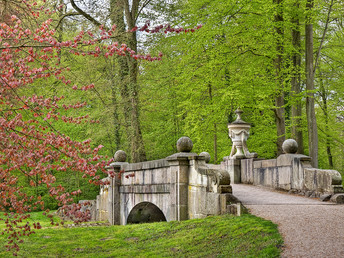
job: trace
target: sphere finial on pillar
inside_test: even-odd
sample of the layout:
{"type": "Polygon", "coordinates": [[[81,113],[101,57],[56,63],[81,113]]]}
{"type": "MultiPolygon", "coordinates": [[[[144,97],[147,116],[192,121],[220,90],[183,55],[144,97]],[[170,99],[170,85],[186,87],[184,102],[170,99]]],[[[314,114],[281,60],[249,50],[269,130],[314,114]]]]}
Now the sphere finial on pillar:
{"type": "Polygon", "coordinates": [[[298,150],[298,146],[297,142],[293,139],[288,139],[284,141],[282,145],[282,150],[285,152],[283,153],[290,154],[295,154],[298,150]]]}
{"type": "Polygon", "coordinates": [[[114,161],[117,162],[125,162],[127,158],[127,157],[126,153],[122,150],[118,150],[114,155],[114,161]]]}
{"type": "Polygon", "coordinates": [[[178,140],[176,145],[177,147],[178,152],[191,152],[192,148],[193,148],[193,144],[190,138],[185,136],[183,137],[182,137],[178,140]]]}
{"type": "Polygon", "coordinates": [[[198,155],[200,156],[204,156],[205,158],[205,162],[208,163],[210,162],[211,157],[209,153],[207,152],[203,152],[198,155]]]}

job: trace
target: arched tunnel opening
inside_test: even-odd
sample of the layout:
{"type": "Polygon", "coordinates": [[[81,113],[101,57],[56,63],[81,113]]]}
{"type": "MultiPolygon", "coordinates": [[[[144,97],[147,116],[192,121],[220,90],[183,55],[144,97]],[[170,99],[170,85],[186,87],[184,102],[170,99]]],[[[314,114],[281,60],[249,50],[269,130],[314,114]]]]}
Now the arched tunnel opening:
{"type": "Polygon", "coordinates": [[[137,204],[131,211],[127,219],[127,224],[150,223],[155,222],[167,221],[166,220],[166,218],[162,211],[155,205],[149,202],[144,202],[137,204]]]}

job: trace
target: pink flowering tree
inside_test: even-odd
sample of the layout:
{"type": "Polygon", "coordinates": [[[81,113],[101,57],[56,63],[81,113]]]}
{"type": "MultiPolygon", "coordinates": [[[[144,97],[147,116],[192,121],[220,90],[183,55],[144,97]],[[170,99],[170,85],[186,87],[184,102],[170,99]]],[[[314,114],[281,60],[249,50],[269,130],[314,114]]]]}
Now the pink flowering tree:
{"type": "MultiPolygon", "coordinates": [[[[70,117],[64,115],[67,110],[84,108],[87,102],[77,102],[67,105],[63,103],[64,95],[49,97],[27,94],[28,88],[35,83],[43,83],[47,80],[55,80],[76,91],[86,91],[94,88],[94,84],[77,86],[64,75],[71,69],[61,65],[60,58],[61,51],[67,51],[71,54],[82,56],[91,56],[95,58],[102,56],[108,57],[113,55],[126,56],[130,58],[152,61],[160,60],[162,55],[155,57],[149,55],[140,55],[125,45],[112,40],[116,28],[115,24],[112,28],[99,27],[99,32],[95,34],[90,32],[80,31],[77,36],[67,41],[59,42],[52,27],[52,19],[39,23],[38,18],[41,12],[51,15],[52,11],[39,7],[36,2],[22,1],[22,9],[36,21],[34,28],[25,26],[21,19],[14,15],[8,16],[6,20],[0,23],[0,210],[4,212],[6,228],[1,234],[6,235],[8,240],[7,249],[15,255],[24,236],[28,236],[42,226],[37,222],[24,224],[23,221],[29,217],[29,212],[37,210],[45,210],[44,203],[40,195],[29,196],[18,183],[18,177],[25,177],[32,187],[40,185],[45,185],[51,195],[66,212],[73,212],[76,222],[86,221],[90,218],[89,214],[80,212],[80,206],[73,204],[74,199],[81,191],[68,192],[63,185],[56,184],[55,172],[66,172],[66,177],[71,173],[80,173],[92,184],[101,184],[99,172],[106,172],[105,167],[111,160],[98,154],[103,145],[92,149],[90,140],[79,142],[72,139],[58,130],[54,125],[58,122],[70,123],[75,124],[93,122],[88,116],[70,117]]],[[[148,21],[142,28],[135,27],[126,33],[134,33],[138,31],[151,33],[164,32],[192,32],[201,27],[189,29],[179,28],[173,28],[168,25],[160,25],[151,29],[148,21]]]]}

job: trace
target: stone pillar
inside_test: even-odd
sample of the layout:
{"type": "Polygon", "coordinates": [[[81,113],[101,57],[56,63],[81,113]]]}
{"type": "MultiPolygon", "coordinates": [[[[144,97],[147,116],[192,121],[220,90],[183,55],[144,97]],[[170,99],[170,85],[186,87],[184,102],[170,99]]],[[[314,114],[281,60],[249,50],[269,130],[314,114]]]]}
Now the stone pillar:
{"type": "Polygon", "coordinates": [[[100,204],[101,198],[100,200],[100,195],[97,195],[96,200],[96,212],[95,221],[99,221],[100,219],[100,204]]]}
{"type": "Polygon", "coordinates": [[[188,202],[189,175],[190,162],[189,157],[198,156],[196,153],[190,153],[193,147],[193,143],[189,137],[181,137],[177,142],[176,146],[179,153],[174,154],[166,158],[169,163],[171,176],[170,189],[170,196],[171,207],[170,216],[170,220],[185,220],[189,219],[188,202]]]}
{"type": "Polygon", "coordinates": [[[121,150],[119,150],[115,153],[114,158],[115,162],[110,164],[111,165],[107,168],[110,173],[114,175],[114,177],[109,177],[106,179],[110,180],[109,190],[108,205],[108,220],[111,225],[119,225],[121,224],[120,217],[121,208],[120,197],[120,191],[121,179],[120,172],[122,168],[122,164],[123,165],[129,164],[126,161],[127,156],[125,152],[121,150]]]}
{"type": "Polygon", "coordinates": [[[188,213],[188,192],[189,170],[189,161],[188,157],[182,156],[176,156],[174,157],[170,157],[167,159],[169,163],[170,167],[171,179],[170,185],[171,205],[171,209],[170,216],[171,220],[186,220],[189,218],[188,213]]]}
{"type": "Polygon", "coordinates": [[[241,159],[232,159],[228,157],[225,157],[223,162],[221,163],[221,167],[229,173],[231,182],[232,183],[236,184],[241,183],[241,159]]]}
{"type": "Polygon", "coordinates": [[[232,183],[236,184],[241,183],[241,160],[235,159],[229,159],[228,162],[228,171],[230,175],[231,180],[231,184],[232,183]]]}
{"type": "Polygon", "coordinates": [[[109,195],[109,223],[112,225],[120,225],[120,195],[119,188],[120,190],[121,180],[120,175],[121,165],[112,165],[115,176],[112,178],[110,178],[109,195]]]}

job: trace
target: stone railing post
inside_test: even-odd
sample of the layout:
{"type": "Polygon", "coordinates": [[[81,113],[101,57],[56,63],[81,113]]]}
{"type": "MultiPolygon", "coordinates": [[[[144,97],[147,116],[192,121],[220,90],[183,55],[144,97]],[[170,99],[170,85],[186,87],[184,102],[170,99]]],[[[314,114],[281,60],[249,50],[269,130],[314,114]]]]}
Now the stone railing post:
{"type": "Polygon", "coordinates": [[[188,183],[189,161],[187,157],[176,157],[174,158],[169,158],[168,161],[170,166],[171,182],[170,192],[171,198],[171,218],[174,220],[188,220],[188,183]]]}
{"type": "Polygon", "coordinates": [[[114,158],[115,162],[111,163],[109,167],[107,167],[109,173],[113,175],[112,177],[108,177],[107,180],[110,180],[109,190],[108,209],[109,209],[108,214],[109,214],[108,219],[109,223],[113,225],[119,225],[121,224],[120,217],[120,195],[121,175],[121,171],[122,165],[127,164],[129,164],[125,162],[126,160],[126,154],[124,151],[120,150],[115,153],[114,158]]]}
{"type": "Polygon", "coordinates": [[[181,137],[177,142],[177,149],[179,152],[168,157],[167,160],[169,162],[171,179],[170,185],[171,205],[171,219],[180,221],[189,219],[188,210],[188,198],[189,176],[189,157],[198,155],[195,153],[191,153],[192,148],[193,144],[190,138],[186,137],[181,137]]]}

